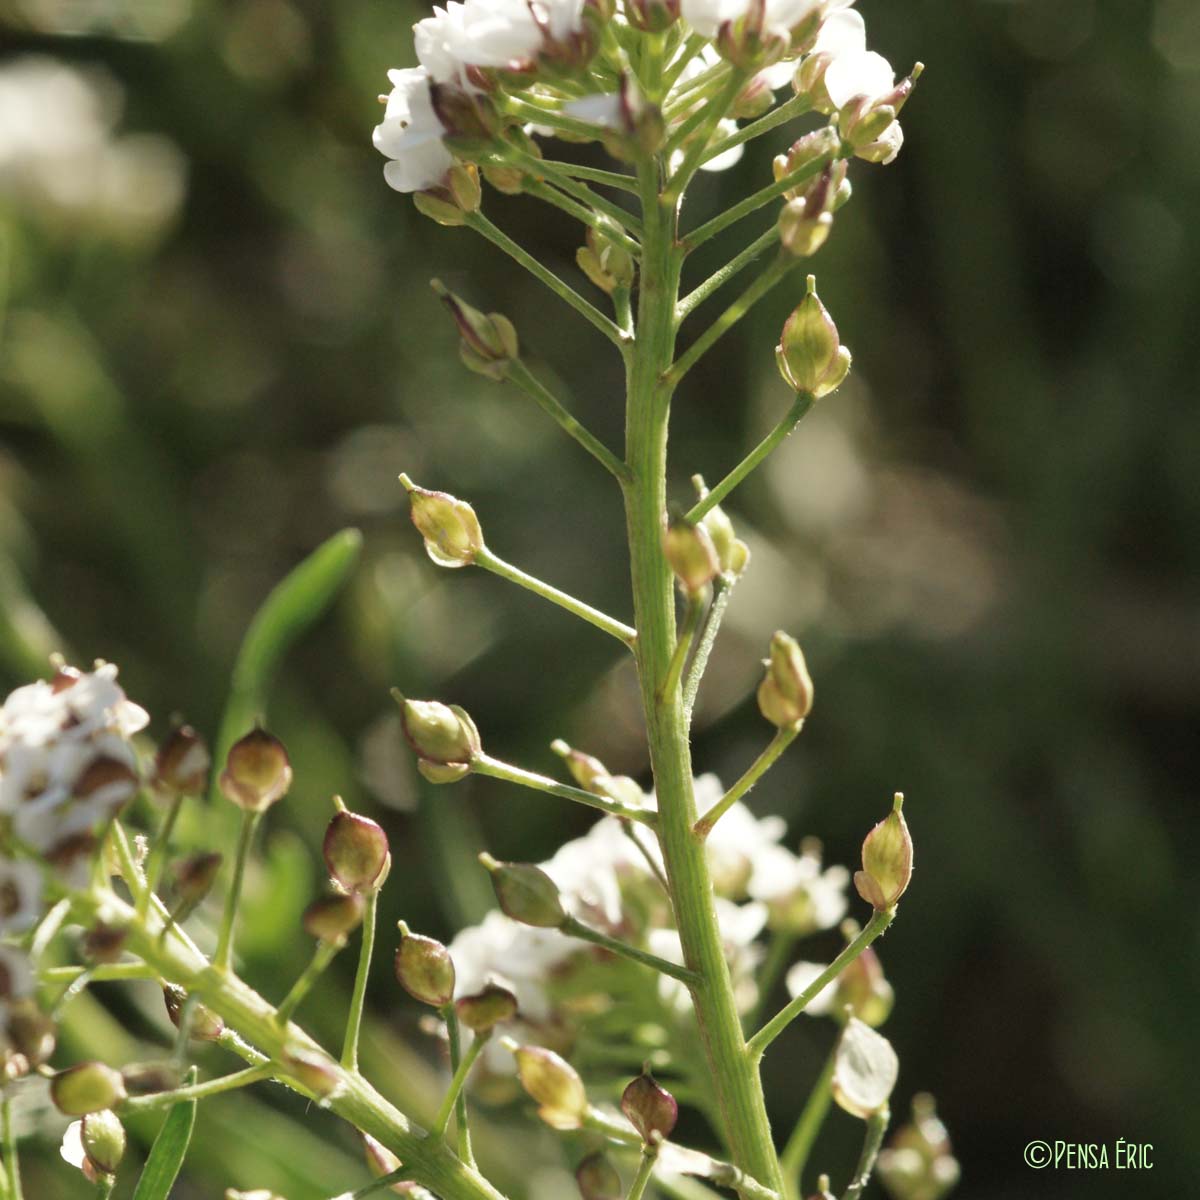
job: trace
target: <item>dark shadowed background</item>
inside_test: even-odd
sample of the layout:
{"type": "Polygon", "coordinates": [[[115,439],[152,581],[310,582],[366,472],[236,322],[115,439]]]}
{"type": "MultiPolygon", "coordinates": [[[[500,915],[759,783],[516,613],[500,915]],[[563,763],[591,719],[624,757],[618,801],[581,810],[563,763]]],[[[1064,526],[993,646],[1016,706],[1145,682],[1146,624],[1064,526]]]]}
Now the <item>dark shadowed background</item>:
{"type": "MultiPolygon", "coordinates": [[[[754,553],[702,695],[696,762],[732,780],[764,741],[752,689],[769,632],[786,627],[807,647],[819,698],[803,738],[751,799],[847,863],[896,788],[906,791],[919,871],[881,954],[900,999],[886,1032],[902,1053],[901,1095],[935,1091],[974,1200],[1189,1196],[1199,1173],[1195,730],[1200,713],[1200,420],[1195,343],[1200,306],[1200,7],[1192,0],[862,0],[873,44],[903,69],[919,57],[929,68],[904,115],[907,145],[890,168],[854,167],[855,196],[813,266],[857,369],[727,506],[754,553]],[[1150,1173],[1031,1171],[1021,1153],[1029,1139],[1154,1143],[1150,1173]]],[[[409,524],[397,472],[471,500],[498,552],[617,614],[629,614],[620,501],[608,478],[519,394],[467,373],[427,281],[436,273],[476,304],[508,314],[533,360],[601,436],[619,444],[623,379],[611,347],[485,243],[426,221],[386,186],[370,138],[386,68],[411,63],[410,24],[427,10],[382,0],[0,0],[0,680],[7,689],[43,670],[49,651],[112,659],[161,734],[174,711],[213,732],[241,632],[270,585],[324,537],[349,524],[365,532],[364,561],[334,613],[291,657],[274,690],[269,720],[291,747],[298,783],[270,820],[270,863],[253,876],[247,976],[265,987],[299,969],[308,952],[294,916],[319,884],[318,841],[334,790],[387,824],[396,860],[382,915],[446,936],[491,903],[473,852],[540,859],[589,818],[488,780],[436,791],[420,785],[397,743],[388,686],[465,704],[496,754],[547,771],[549,739],[562,734],[634,775],[646,768],[629,677],[602,636],[488,575],[434,569],[409,524]]],[[[362,1182],[349,1131],[268,1091],[207,1104],[180,1200],[260,1185],[316,1200],[362,1182]]],[[[680,500],[695,470],[715,481],[789,404],[771,352],[801,278],[767,300],[687,378],[674,411],[673,463],[680,500]]],[[[367,1061],[388,1092],[431,1108],[429,1048],[382,955],[375,966],[367,1061]]],[[[103,988],[74,1008],[60,1055],[130,1058],[162,1033],[156,997],[103,988]]],[[[562,213],[488,193],[487,213],[578,284],[575,228],[562,213]]],[[[821,1061],[815,1034],[796,1029],[767,1061],[771,1108],[786,1129],[821,1061]]],[[[693,212],[712,212],[767,181],[783,130],[694,189],[693,212]]],[[[558,1200],[563,1176],[529,1174],[511,1132],[481,1147],[517,1200],[558,1200]]],[[[65,1200],[88,1190],[49,1141],[29,1144],[25,1166],[29,1200],[65,1200]]],[[[353,965],[348,955],[306,1012],[317,1033],[336,1037],[353,965]]],[[[835,1115],[817,1149],[831,1164],[852,1161],[860,1131],[835,1115]]],[[[730,253],[766,225],[763,214],[719,244],[730,253]]]]}

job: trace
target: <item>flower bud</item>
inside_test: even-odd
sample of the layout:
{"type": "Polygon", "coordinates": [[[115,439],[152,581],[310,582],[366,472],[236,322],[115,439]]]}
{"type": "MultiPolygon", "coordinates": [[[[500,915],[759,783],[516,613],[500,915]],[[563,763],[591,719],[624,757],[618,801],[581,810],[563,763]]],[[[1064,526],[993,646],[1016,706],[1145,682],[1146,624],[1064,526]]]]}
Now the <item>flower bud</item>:
{"type": "Polygon", "coordinates": [[[494,983],[489,983],[479,992],[456,1001],[455,1008],[460,1021],[477,1034],[489,1033],[497,1024],[510,1020],[516,1015],[518,1007],[517,997],[509,990],[494,983]]]}
{"type": "MultiPolygon", "coordinates": [[[[777,183],[811,165],[815,175],[817,165],[823,160],[831,165],[840,147],[840,141],[836,131],[829,127],[824,127],[804,135],[795,141],[786,152],[775,157],[772,164],[774,177],[777,183]]],[[[783,195],[789,199],[803,194],[811,184],[811,174],[808,180],[799,182],[783,195]]]]}
{"type": "Polygon", "coordinates": [[[106,964],[118,961],[123,953],[128,934],[128,930],[111,927],[102,923],[98,923],[85,933],[80,947],[82,955],[87,961],[97,964],[106,964]]]}
{"type": "Polygon", "coordinates": [[[463,763],[448,764],[438,763],[425,759],[419,759],[417,765],[418,772],[429,782],[438,785],[458,782],[469,774],[471,769],[469,764],[463,763]]]}
{"type": "Polygon", "coordinates": [[[156,754],[154,779],[158,790],[177,796],[194,796],[204,793],[211,764],[211,757],[206,741],[189,725],[180,725],[172,731],[160,746],[156,754]]]}
{"type": "Polygon", "coordinates": [[[864,841],[862,851],[863,869],[854,875],[854,883],[861,897],[879,911],[887,911],[895,905],[909,885],[913,868],[913,843],[902,812],[903,794],[896,793],[892,812],[871,830],[864,841]]]}
{"type": "Polygon", "coordinates": [[[939,1200],[955,1186],[960,1176],[959,1164],[954,1157],[946,1129],[936,1114],[933,1097],[925,1092],[914,1096],[912,1103],[912,1122],[898,1130],[887,1148],[881,1152],[877,1165],[879,1177],[894,1200],[939,1200]]]}
{"type": "Polygon", "coordinates": [[[322,847],[324,861],[331,876],[346,892],[367,893],[375,891],[381,886],[390,862],[388,838],[380,825],[367,817],[344,810],[336,812],[327,828],[322,847]]]}
{"type": "Polygon", "coordinates": [[[669,1137],[678,1119],[678,1102],[645,1070],[625,1088],[621,1100],[621,1110],[647,1145],[655,1145],[669,1137]]]}
{"type": "Polygon", "coordinates": [[[771,723],[781,729],[795,729],[809,714],[813,704],[814,690],[803,653],[795,640],[781,631],[777,631],[771,641],[769,658],[766,662],[767,671],[757,693],[758,703],[763,716],[771,723]]]}
{"type": "Polygon", "coordinates": [[[414,485],[407,475],[401,474],[400,481],[409,494],[412,521],[424,539],[427,554],[437,565],[449,568],[459,568],[473,563],[477,553],[484,545],[482,530],[475,514],[470,505],[446,493],[427,490],[414,485]]]}
{"type": "Polygon", "coordinates": [[[220,788],[225,797],[248,812],[263,813],[286,794],[292,782],[293,774],[288,755],[283,743],[264,729],[256,728],[233,745],[228,754],[225,767],[219,778],[220,788]]]}
{"type": "Polygon", "coordinates": [[[491,148],[499,128],[499,121],[494,104],[484,93],[460,87],[454,84],[433,82],[430,86],[430,97],[433,110],[444,130],[443,141],[452,151],[471,157],[491,148]]]}
{"type": "Polygon", "coordinates": [[[450,313],[461,335],[460,354],[463,362],[471,370],[497,380],[505,375],[509,363],[519,357],[519,343],[514,327],[508,319],[499,313],[485,314],[466,303],[435,279],[430,284],[450,313]]]}
{"type": "MultiPolygon", "coordinates": [[[[364,1150],[368,1168],[374,1178],[379,1178],[399,1170],[402,1164],[399,1158],[369,1134],[363,1133],[364,1150]]],[[[404,1180],[392,1184],[390,1190],[395,1194],[431,1200],[430,1194],[411,1181],[404,1180]]]]}
{"type": "MultiPolygon", "coordinates": [[[[197,1041],[214,1042],[219,1040],[225,1029],[224,1020],[217,1014],[197,1000],[192,1000],[188,1016],[188,1033],[190,1038],[197,1041]]],[[[174,1026],[179,1029],[184,1018],[184,1011],[189,999],[183,988],[173,984],[166,984],[163,989],[164,1001],[169,1018],[174,1026]]]]}
{"type": "Polygon", "coordinates": [[[400,921],[399,927],[401,939],[394,958],[394,967],[396,978],[409,994],[419,1001],[432,1007],[440,1008],[452,1002],[455,985],[455,967],[449,952],[445,945],[435,939],[410,932],[406,924],[400,921]]]}
{"type": "Polygon", "coordinates": [[[81,1140],[88,1160],[98,1175],[113,1175],[123,1159],[127,1142],[125,1130],[117,1116],[111,1110],[103,1110],[83,1116],[81,1127],[81,1140]]]}
{"type": "Polygon", "coordinates": [[[401,706],[402,728],[406,738],[421,759],[433,763],[468,767],[481,751],[479,734],[469,715],[460,706],[448,706],[436,701],[416,701],[406,699],[397,692],[392,693],[401,706]]]}
{"type": "MultiPolygon", "coordinates": [[[[223,862],[223,855],[218,852],[201,852],[182,860],[174,866],[175,892],[179,902],[189,913],[207,897],[215,882],[223,862]]],[[[183,920],[183,914],[176,913],[176,920],[183,920]]]]}
{"type": "MultiPolygon", "coordinates": [[[[749,547],[737,537],[732,521],[719,505],[713,505],[703,517],[701,523],[709,535],[716,553],[721,575],[739,576],[749,562],[749,547]]],[[[702,476],[696,474],[691,478],[701,501],[710,494],[702,476]]]]}
{"type": "Polygon", "coordinates": [[[833,225],[833,214],[825,210],[812,211],[807,198],[799,197],[788,202],[781,208],[778,224],[780,243],[785,250],[795,257],[809,257],[816,253],[827,241],[833,225]]]}
{"type": "Polygon", "coordinates": [[[644,32],[657,33],[664,31],[677,21],[680,15],[680,0],[628,0],[625,6],[625,13],[630,25],[644,32]]]}
{"type": "Polygon", "coordinates": [[[692,524],[681,516],[671,518],[664,536],[664,551],[668,564],[682,591],[690,597],[696,597],[720,572],[720,563],[710,534],[703,524],[692,524]]]}
{"type": "Polygon", "coordinates": [[[479,861],[489,871],[496,898],[503,912],[512,919],[526,925],[543,928],[560,928],[567,919],[557,886],[546,872],[534,865],[523,863],[501,863],[485,852],[479,855],[479,861]]]}
{"type": "Polygon", "coordinates": [[[284,1072],[310,1093],[319,1101],[325,1101],[337,1095],[342,1090],[342,1082],[336,1068],[328,1056],[299,1045],[289,1045],[280,1052],[279,1060],[284,1072]]]}
{"type": "Polygon", "coordinates": [[[601,1152],[596,1152],[586,1157],[579,1163],[575,1175],[582,1200],[622,1200],[624,1192],[620,1176],[606,1155],[601,1152]]]}
{"type": "Polygon", "coordinates": [[[632,285],[634,274],[634,260],[628,251],[612,242],[595,228],[589,228],[586,236],[587,244],[576,252],[577,265],[597,287],[609,294],[618,288],[628,288],[632,285]]]}
{"type": "Polygon", "coordinates": [[[118,1072],[100,1062],[88,1062],[59,1072],[51,1078],[50,1092],[53,1103],[64,1115],[80,1117],[118,1106],[126,1097],[124,1082],[118,1072]]]}
{"type": "Polygon", "coordinates": [[[573,748],[562,739],[556,739],[551,745],[551,750],[563,759],[570,774],[580,788],[589,791],[596,791],[598,782],[610,778],[610,773],[607,768],[599,759],[573,748]]]}
{"type": "Polygon", "coordinates": [[[844,1029],[836,1051],[832,1085],[834,1100],[850,1115],[866,1119],[886,1108],[898,1076],[899,1061],[888,1040],[858,1019],[851,1016],[844,1029]]]}
{"type": "Polygon", "coordinates": [[[336,892],[316,899],[306,909],[302,917],[303,929],[311,936],[321,941],[341,946],[362,921],[365,902],[361,894],[336,892]]]}
{"type": "Polygon", "coordinates": [[[774,106],[775,97],[769,74],[764,72],[754,75],[735,99],[729,111],[729,116],[737,120],[750,120],[762,116],[774,106]]]}
{"type": "Polygon", "coordinates": [[[441,186],[420,191],[413,195],[413,202],[418,211],[444,227],[464,226],[467,215],[478,211],[482,199],[477,167],[473,164],[456,162],[447,173],[441,186]]]}
{"type": "Polygon", "coordinates": [[[790,49],[790,39],[765,29],[766,0],[751,0],[744,16],[724,22],[719,29],[716,44],[721,56],[743,70],[758,70],[778,62],[790,49]]]}
{"type": "Polygon", "coordinates": [[[777,362],[783,378],[796,392],[806,392],[818,397],[826,394],[843,381],[849,365],[848,353],[844,364],[839,353],[841,349],[837,328],[816,293],[814,276],[809,275],[806,297],[785,322],[777,352],[777,362]]]}
{"type": "Polygon", "coordinates": [[[555,1052],[537,1046],[517,1046],[512,1047],[516,1060],[519,1079],[528,1094],[540,1105],[539,1116],[554,1129],[564,1130],[580,1128],[587,1113],[589,1105],[582,1080],[574,1068],[555,1052]]]}

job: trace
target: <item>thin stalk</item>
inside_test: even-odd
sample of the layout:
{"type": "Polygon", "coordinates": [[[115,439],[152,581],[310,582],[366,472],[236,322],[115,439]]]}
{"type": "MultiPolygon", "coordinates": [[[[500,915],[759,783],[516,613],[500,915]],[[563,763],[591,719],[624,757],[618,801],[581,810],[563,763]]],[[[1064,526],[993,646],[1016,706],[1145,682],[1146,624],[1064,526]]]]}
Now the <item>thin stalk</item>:
{"type": "Polygon", "coordinates": [[[658,1154],[658,1147],[647,1144],[643,1149],[637,1172],[631,1184],[626,1200],[642,1200],[653,1173],[658,1154]]]}
{"type": "Polygon", "coordinates": [[[453,1075],[446,1094],[432,1125],[433,1134],[444,1137],[452,1112],[456,1115],[460,1144],[459,1153],[466,1161],[470,1161],[469,1137],[465,1093],[465,1084],[472,1068],[487,1041],[487,1036],[476,1036],[464,1055],[461,1051],[461,1033],[457,1016],[452,1005],[447,1005],[443,1011],[449,1034],[453,1075]],[[463,1145],[464,1137],[466,1141],[465,1151],[463,1145]]]}
{"type": "Polygon", "coordinates": [[[782,253],[713,323],[666,372],[665,380],[673,388],[699,359],[762,298],[767,294],[793,269],[805,260],[782,253]]]}
{"type": "Polygon", "coordinates": [[[364,897],[364,905],[359,958],[344,1039],[341,1062],[346,1069],[357,1072],[359,1039],[375,939],[378,899],[378,891],[372,890],[364,897]]]}
{"type": "Polygon", "coordinates": [[[816,979],[750,1038],[747,1044],[749,1055],[757,1062],[766,1049],[827,985],[834,980],[880,936],[884,933],[895,917],[896,908],[875,912],[866,926],[816,979]]]}
{"type": "Polygon", "coordinates": [[[700,631],[696,649],[684,680],[682,696],[686,722],[690,724],[696,697],[723,619],[737,581],[737,576],[730,574],[718,577],[713,583],[713,598],[700,631]]]}
{"type": "Polygon", "coordinates": [[[667,153],[681,146],[687,136],[691,135],[693,140],[685,152],[683,160],[672,174],[664,195],[673,201],[680,197],[704,158],[710,138],[748,78],[747,72],[733,67],[729,78],[718,94],[683,123],[668,143],[667,153]]]}
{"type": "MultiPolygon", "coordinates": [[[[641,222],[635,215],[614,201],[597,193],[584,182],[552,161],[548,162],[518,150],[516,156],[519,163],[532,173],[548,177],[557,187],[583,203],[589,219],[584,223],[593,224],[636,256],[640,248],[637,242],[621,231],[628,230],[635,235],[641,234],[641,222]],[[596,213],[608,217],[608,221],[597,220],[596,213]],[[621,229],[612,229],[614,221],[621,229]]],[[[536,190],[527,188],[536,196],[536,190]]]]}
{"type": "Polygon", "coordinates": [[[17,1141],[14,1124],[11,1098],[6,1091],[0,1104],[0,1123],[2,1127],[4,1180],[8,1200],[23,1200],[17,1141]]]}
{"type": "Polygon", "coordinates": [[[29,959],[36,966],[59,931],[70,912],[71,902],[67,897],[58,901],[46,914],[37,926],[31,938],[29,949],[29,959]]]}
{"type": "Polygon", "coordinates": [[[651,852],[650,848],[646,846],[636,828],[630,820],[622,820],[622,829],[627,838],[631,841],[638,850],[654,878],[659,882],[669,897],[670,891],[669,884],[659,863],[651,852]]]}
{"type": "Polygon", "coordinates": [[[295,982],[287,995],[277,1008],[276,1021],[282,1025],[287,1023],[293,1013],[308,994],[312,987],[332,961],[341,947],[338,943],[324,940],[319,941],[309,964],[295,982]]]}
{"type": "Polygon", "coordinates": [[[140,901],[143,914],[148,907],[151,895],[157,891],[167,859],[172,834],[184,800],[182,795],[177,794],[173,796],[164,815],[160,829],[148,856],[145,869],[146,886],[140,901]]]}
{"type": "Polygon", "coordinates": [[[562,591],[524,572],[499,557],[485,547],[481,547],[475,554],[474,563],[498,576],[525,588],[561,607],[612,636],[629,648],[636,642],[637,631],[562,591]]]}
{"type": "Polygon", "coordinates": [[[473,772],[519,785],[576,802],[619,817],[651,825],[655,824],[656,814],[652,809],[638,809],[607,796],[589,792],[501,761],[484,754],[474,757],[471,765],[473,772]]]}
{"type": "Polygon", "coordinates": [[[685,40],[678,54],[664,72],[661,81],[661,87],[664,93],[668,93],[686,67],[710,40],[699,34],[692,33],[685,40]]]}
{"type": "Polygon", "coordinates": [[[629,479],[628,467],[617,456],[571,414],[519,358],[510,361],[503,377],[524,391],[570,436],[622,483],[629,479]]]}
{"type": "Polygon", "coordinates": [[[261,818],[261,813],[245,810],[243,813],[232,878],[223,913],[213,964],[218,971],[228,972],[231,967],[234,949],[235,924],[244,882],[245,870],[255,833],[261,818]]]}
{"type": "Polygon", "coordinates": [[[767,746],[742,776],[708,812],[695,823],[694,832],[700,839],[706,839],[723,815],[752,788],[777,760],[800,732],[802,722],[793,726],[779,728],[767,746]]]}
{"type": "Polygon", "coordinates": [[[170,1107],[178,1102],[200,1100],[244,1087],[270,1077],[275,1067],[269,1062],[228,1074],[207,1082],[185,1086],[169,1091],[127,1098],[120,1107],[121,1114],[138,1113],[170,1107]]]}
{"type": "Polygon", "coordinates": [[[705,496],[687,513],[686,519],[693,523],[702,519],[704,515],[723,500],[755,470],[789,435],[814,404],[814,398],[810,392],[798,393],[787,413],[767,436],[705,496]]]}
{"type": "Polygon", "coordinates": [[[664,116],[669,120],[682,109],[693,103],[695,94],[728,74],[732,68],[726,61],[715,63],[682,84],[664,108],[664,116]]]}
{"type": "MultiPolygon", "coordinates": [[[[128,838],[119,820],[113,820],[109,828],[109,833],[116,853],[117,863],[121,876],[134,899],[136,904],[140,905],[145,886],[145,881],[129,843],[128,838]]],[[[105,856],[99,855],[96,860],[101,862],[105,856]]]]}
{"type": "Polygon", "coordinates": [[[777,107],[773,111],[746,125],[710,147],[703,160],[707,161],[738,145],[758,137],[785,123],[794,117],[802,115],[810,109],[809,99],[807,95],[796,95],[777,107]]]}
{"type": "Polygon", "coordinates": [[[842,1200],[858,1200],[870,1180],[890,1119],[890,1111],[886,1107],[868,1119],[862,1152],[852,1180],[843,1194],[842,1200]]]}
{"type": "Polygon", "coordinates": [[[516,261],[574,309],[618,347],[624,347],[625,336],[617,326],[586,300],[529,254],[479,212],[465,215],[465,224],[486,238],[516,261]]]}
{"type": "Polygon", "coordinates": [[[611,212],[624,213],[622,209],[592,192],[586,185],[564,176],[553,176],[551,182],[536,182],[525,185],[525,193],[552,205],[574,217],[583,224],[600,232],[609,240],[620,246],[636,257],[641,252],[638,242],[626,234],[621,227],[629,224],[628,213],[623,221],[611,216],[611,212]],[[600,204],[595,204],[590,198],[585,205],[565,193],[576,193],[581,189],[600,204]]]}
{"type": "Polygon", "coordinates": [[[708,599],[707,588],[688,597],[684,619],[671,657],[663,684],[664,694],[673,693],[679,686],[690,648],[708,599]]]}
{"type": "Polygon", "coordinates": [[[123,962],[119,963],[100,964],[90,967],[79,965],[59,966],[42,969],[38,974],[39,980],[44,983],[72,983],[86,974],[90,982],[141,980],[157,977],[152,968],[141,962],[123,962]]]}
{"type": "Polygon", "coordinates": [[[351,1193],[345,1193],[333,1198],[333,1200],[363,1200],[380,1192],[391,1188],[393,1184],[412,1180],[412,1172],[408,1167],[402,1166],[395,1170],[370,1181],[351,1193]]]}
{"type": "Polygon", "coordinates": [[[109,1200],[115,1188],[116,1182],[116,1174],[103,1175],[97,1180],[95,1196],[97,1200],[109,1200]]]}
{"type": "Polygon", "coordinates": [[[832,1079],[836,1063],[838,1046],[836,1042],[810,1094],[781,1155],[781,1164],[783,1169],[788,1200],[798,1200],[803,1194],[803,1172],[814,1144],[830,1108],[832,1079]]]}
{"type": "Polygon", "coordinates": [[[524,121],[574,134],[594,141],[599,139],[603,131],[596,124],[550,109],[509,96],[499,102],[500,111],[520,118],[524,121]]]}
{"type": "MultiPolygon", "coordinates": [[[[569,176],[636,194],[637,190],[636,180],[629,175],[565,161],[538,159],[537,161],[549,174],[569,176]]],[[[631,215],[625,212],[626,218],[631,215]]]]}
{"type": "Polygon", "coordinates": [[[693,250],[726,228],[752,213],[779,196],[818,174],[825,169],[835,156],[835,151],[829,151],[762,189],[695,229],[685,237],[684,244],[689,252],[693,250]]]}
{"type": "Polygon", "coordinates": [[[757,1002],[753,1011],[748,1018],[748,1027],[752,1029],[757,1028],[766,1019],[767,1009],[772,994],[790,961],[798,937],[789,931],[777,930],[772,935],[763,964],[758,973],[757,985],[758,995],[757,1002]]]}
{"type": "Polygon", "coordinates": [[[696,986],[701,980],[696,972],[586,926],[573,917],[569,916],[559,930],[566,935],[586,941],[620,956],[641,964],[690,986],[696,986]]]}
{"type": "Polygon", "coordinates": [[[680,301],[677,309],[678,319],[682,320],[726,283],[752,262],[777,243],[779,237],[778,224],[773,224],[769,229],[680,301]]]}

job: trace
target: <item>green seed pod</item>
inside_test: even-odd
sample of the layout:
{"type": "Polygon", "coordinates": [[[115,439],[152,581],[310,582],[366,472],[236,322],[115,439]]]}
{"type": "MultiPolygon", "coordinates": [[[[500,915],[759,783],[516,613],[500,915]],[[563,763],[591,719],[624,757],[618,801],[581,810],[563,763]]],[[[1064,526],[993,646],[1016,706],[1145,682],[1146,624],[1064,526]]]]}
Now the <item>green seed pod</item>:
{"type": "Polygon", "coordinates": [[[482,750],[478,731],[468,714],[458,706],[449,706],[436,701],[419,701],[406,699],[397,692],[392,692],[401,707],[401,724],[405,737],[421,759],[436,764],[467,767],[482,750]]]}
{"type": "Polygon", "coordinates": [[[426,552],[437,565],[453,569],[469,565],[474,562],[476,554],[485,544],[479,521],[470,505],[446,493],[427,490],[416,486],[406,474],[401,474],[400,481],[409,495],[412,521],[424,540],[426,552]]]}
{"type": "Polygon", "coordinates": [[[336,812],[327,828],[322,847],[324,860],[332,878],[348,892],[367,893],[377,890],[382,883],[390,860],[388,839],[383,829],[374,821],[361,815],[343,810],[336,812]]]}
{"type": "Polygon", "coordinates": [[[490,982],[480,992],[461,998],[454,1003],[460,1022],[478,1034],[490,1033],[497,1024],[510,1020],[516,1015],[518,1007],[517,998],[510,990],[490,982]]]}
{"type": "MultiPolygon", "coordinates": [[[[197,1041],[214,1042],[219,1040],[225,1029],[224,1021],[219,1015],[198,1001],[193,1001],[190,1009],[188,1033],[190,1038],[197,1041]]],[[[163,989],[164,1000],[169,1018],[176,1029],[180,1028],[184,1010],[189,998],[185,990],[175,984],[166,984],[163,989]]]]}
{"type": "Polygon", "coordinates": [[[598,1151],[586,1157],[578,1165],[575,1175],[582,1200],[622,1200],[624,1192],[620,1176],[606,1155],[598,1151]]]}
{"type": "Polygon", "coordinates": [[[455,970],[453,961],[446,946],[435,939],[412,933],[404,922],[399,922],[401,939],[394,958],[394,969],[397,980],[405,990],[417,1000],[434,1008],[441,1008],[452,1002],[455,986],[455,970]]]}
{"type": "Polygon", "coordinates": [[[777,360],[782,377],[795,391],[816,394],[825,377],[836,369],[840,342],[836,325],[816,294],[815,277],[809,275],[807,295],[785,322],[777,352],[777,360]]]}
{"type": "Polygon", "coordinates": [[[546,872],[533,864],[499,862],[486,852],[479,855],[479,861],[489,872],[498,903],[508,917],[523,924],[543,928],[560,928],[567,919],[557,886],[546,872]]]}
{"type": "Polygon", "coordinates": [[[621,1100],[622,1112],[638,1132],[647,1145],[654,1145],[670,1136],[678,1119],[678,1104],[674,1097],[655,1080],[649,1073],[645,1071],[625,1088],[621,1100]]]}
{"type": "Polygon", "coordinates": [[[285,795],[290,787],[293,775],[288,754],[282,742],[265,730],[257,728],[232,745],[219,780],[220,789],[227,799],[249,812],[263,813],[285,795]]]}
{"type": "Polygon", "coordinates": [[[466,763],[457,763],[445,764],[423,759],[418,759],[417,766],[418,771],[428,782],[439,785],[458,782],[472,772],[470,765],[466,763]]]}
{"type": "Polygon", "coordinates": [[[854,883],[861,897],[879,911],[887,911],[895,905],[909,885],[913,868],[913,843],[902,812],[903,794],[896,793],[893,811],[870,831],[863,843],[862,854],[863,869],[854,875],[854,883]]]}
{"type": "Polygon", "coordinates": [[[664,551],[668,564],[682,591],[694,598],[720,573],[720,564],[711,536],[703,524],[692,524],[682,517],[676,516],[670,522],[664,536],[664,551]]]}
{"type": "Polygon", "coordinates": [[[766,673],[757,694],[760,711],[770,723],[781,729],[796,728],[809,714],[813,704],[814,690],[803,653],[795,639],[778,630],[772,638],[766,673]]]}
{"type": "Polygon", "coordinates": [[[293,1045],[284,1048],[279,1059],[283,1071],[320,1101],[326,1100],[334,1096],[341,1090],[342,1084],[337,1069],[327,1056],[302,1046],[293,1045]]]}
{"type": "Polygon", "coordinates": [[[572,1066],[556,1053],[545,1048],[532,1046],[520,1046],[513,1049],[517,1064],[518,1076],[526,1092],[540,1105],[539,1116],[554,1129],[564,1130],[580,1128],[588,1111],[588,1101],[582,1080],[572,1066]]]}
{"type": "Polygon", "coordinates": [[[113,1175],[124,1157],[127,1141],[124,1126],[111,1110],[102,1110],[84,1115],[81,1126],[81,1138],[85,1153],[96,1172],[101,1175],[113,1175]]]}
{"type": "Polygon", "coordinates": [[[211,765],[211,757],[206,741],[190,726],[185,724],[175,728],[161,744],[156,754],[154,778],[156,787],[167,794],[179,796],[194,796],[204,793],[211,765]]]}
{"type": "Polygon", "coordinates": [[[307,907],[302,918],[302,924],[306,933],[319,940],[341,946],[362,921],[365,904],[363,897],[357,893],[333,893],[317,898],[307,907]]]}
{"type": "Polygon", "coordinates": [[[50,1087],[52,1101],[63,1115],[80,1117],[119,1105],[127,1097],[121,1074],[101,1062],[88,1062],[59,1072],[52,1077],[50,1087]]]}

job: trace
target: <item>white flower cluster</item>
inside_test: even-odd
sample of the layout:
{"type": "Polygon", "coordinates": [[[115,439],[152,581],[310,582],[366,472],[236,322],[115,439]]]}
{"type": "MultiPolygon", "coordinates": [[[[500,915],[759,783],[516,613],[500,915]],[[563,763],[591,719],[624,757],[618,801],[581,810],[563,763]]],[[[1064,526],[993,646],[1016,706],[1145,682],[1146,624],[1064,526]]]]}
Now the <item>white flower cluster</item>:
{"type": "MultiPolygon", "coordinates": [[[[636,119],[629,93],[633,87],[621,47],[654,16],[677,27],[676,47],[687,45],[687,30],[711,41],[698,51],[685,51],[662,109],[667,134],[706,100],[704,90],[696,91],[699,76],[712,74],[723,58],[747,73],[743,97],[762,97],[795,79],[795,89],[812,91],[814,108],[831,113],[856,104],[858,114],[885,101],[896,86],[894,71],[883,57],[866,49],[865,25],[846,0],[679,0],[454,0],[414,26],[414,45],[420,66],[388,72],[392,87],[383,121],[374,129],[374,144],[388,159],[384,178],[398,192],[442,190],[461,150],[452,113],[477,103],[492,112],[492,102],[512,94],[549,114],[558,112],[598,126],[595,139],[636,119]],[[608,20],[623,27],[616,37],[605,37],[608,20]],[[451,93],[459,98],[457,105],[444,102],[451,93]]],[[[888,129],[889,151],[876,153],[873,161],[889,161],[899,149],[899,125],[894,120],[888,129]]],[[[707,169],[723,169],[737,160],[741,151],[736,147],[704,164],[707,169]]],[[[722,121],[712,134],[719,140],[737,127],[732,117],[722,121]]],[[[554,129],[535,120],[524,127],[526,133],[551,134],[554,129]]]]}
{"type": "MultiPolygon", "coordinates": [[[[117,682],[117,667],[100,663],[88,674],[62,665],[51,680],[35,682],[11,692],[0,709],[0,814],[16,841],[51,862],[67,867],[90,856],[97,831],[133,797],[139,787],[138,762],[129,738],[148,724],[148,713],[128,699],[117,682]]],[[[17,864],[5,864],[10,883],[19,878],[27,881],[22,904],[28,904],[29,876],[17,864]]]]}

